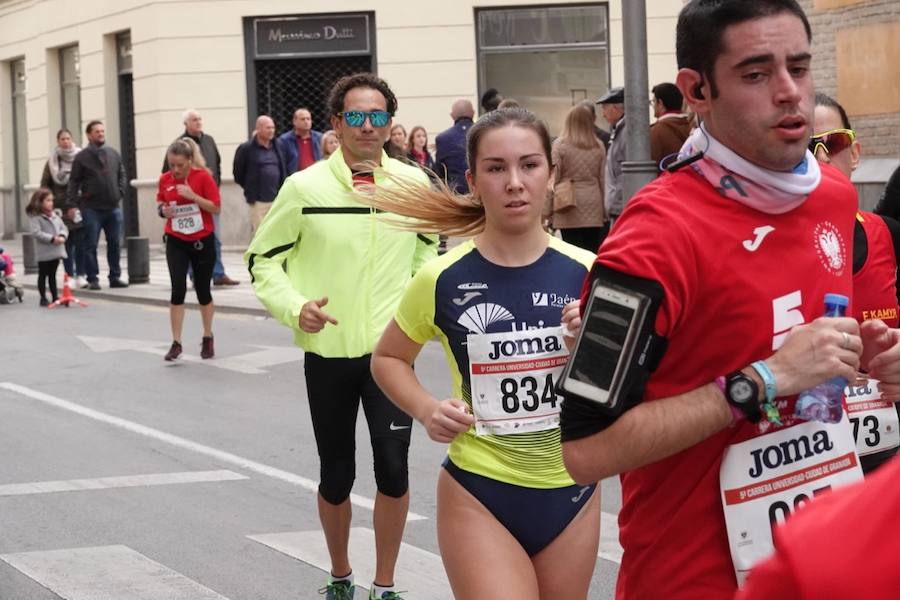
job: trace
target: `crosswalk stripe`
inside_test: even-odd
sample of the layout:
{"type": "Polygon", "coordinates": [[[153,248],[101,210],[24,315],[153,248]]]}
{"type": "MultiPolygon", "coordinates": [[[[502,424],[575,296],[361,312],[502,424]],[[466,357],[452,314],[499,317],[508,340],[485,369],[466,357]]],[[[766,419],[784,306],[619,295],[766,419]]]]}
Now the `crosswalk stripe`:
{"type": "Polygon", "coordinates": [[[123,476],[53,481],[36,482],[0,485],[0,497],[62,492],[166,485],[192,483],[218,482],[249,479],[248,477],[228,470],[216,470],[212,471],[201,471],[123,476]]]}
{"type": "Polygon", "coordinates": [[[618,516],[607,512],[601,512],[600,531],[600,542],[598,552],[598,557],[621,565],[623,550],[619,542],[618,516]]]}
{"type": "MultiPolygon", "coordinates": [[[[452,593],[440,556],[402,542],[396,569],[396,581],[397,589],[407,590],[409,597],[418,600],[452,600],[452,593]]],[[[331,564],[324,537],[320,530],[310,531],[297,531],[246,536],[251,539],[301,561],[328,572],[331,564]]],[[[375,577],[375,543],[374,530],[355,526],[350,533],[349,553],[357,587],[368,587],[375,577]]]]}
{"type": "MultiPolygon", "coordinates": [[[[318,493],[318,482],[295,474],[177,436],[90,408],[23,386],[9,382],[0,382],[0,387],[7,390],[61,409],[69,411],[164,443],[210,457],[216,460],[229,464],[298,486],[314,493],[318,493]]],[[[352,493],[350,498],[351,504],[374,511],[374,500],[352,493]]],[[[407,521],[425,520],[427,517],[409,511],[407,521]]]]}
{"type": "Polygon", "coordinates": [[[190,600],[228,600],[227,598],[126,546],[115,545],[47,551],[39,551],[0,555],[0,559],[59,596],[68,600],[190,600]]]}

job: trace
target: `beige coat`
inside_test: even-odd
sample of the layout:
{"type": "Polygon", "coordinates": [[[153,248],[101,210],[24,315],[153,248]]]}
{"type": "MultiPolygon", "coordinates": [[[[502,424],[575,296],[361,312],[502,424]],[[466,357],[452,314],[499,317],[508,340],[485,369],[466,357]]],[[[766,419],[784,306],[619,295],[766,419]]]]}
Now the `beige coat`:
{"type": "Polygon", "coordinates": [[[552,216],[552,227],[560,229],[587,227],[602,227],[607,219],[604,204],[604,184],[606,151],[602,145],[592,149],[581,149],[567,142],[556,139],[552,147],[552,161],[556,169],[555,182],[568,179],[574,182],[576,206],[560,212],[554,212],[552,216]]]}

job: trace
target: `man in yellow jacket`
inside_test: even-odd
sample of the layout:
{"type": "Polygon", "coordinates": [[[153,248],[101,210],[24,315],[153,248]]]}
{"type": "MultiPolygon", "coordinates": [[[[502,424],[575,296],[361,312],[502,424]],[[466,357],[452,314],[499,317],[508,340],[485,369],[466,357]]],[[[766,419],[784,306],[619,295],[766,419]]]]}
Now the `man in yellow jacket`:
{"type": "Polygon", "coordinates": [[[376,574],[370,598],[400,600],[394,588],[394,571],[409,504],[407,461],[412,419],[393,405],[375,384],[369,372],[370,354],[397,307],[401,294],[417,269],[436,254],[436,238],[397,229],[353,197],[353,188],[360,183],[392,184],[381,172],[429,185],[422,170],[387,157],[381,147],[389,133],[398,102],[386,82],[371,74],[362,73],[341,78],[331,90],[328,102],[332,125],[342,145],[331,157],[287,178],[245,255],[255,292],[273,316],[293,330],[296,344],[305,350],[305,373],[311,415],[320,461],[318,508],[332,564],[325,591],[326,599],[342,600],[353,597],[354,586],[348,552],[351,517],[350,493],[355,476],[355,424],[360,400],[369,426],[378,491],[375,502],[376,574]],[[381,166],[372,172],[373,163],[381,166]]]}

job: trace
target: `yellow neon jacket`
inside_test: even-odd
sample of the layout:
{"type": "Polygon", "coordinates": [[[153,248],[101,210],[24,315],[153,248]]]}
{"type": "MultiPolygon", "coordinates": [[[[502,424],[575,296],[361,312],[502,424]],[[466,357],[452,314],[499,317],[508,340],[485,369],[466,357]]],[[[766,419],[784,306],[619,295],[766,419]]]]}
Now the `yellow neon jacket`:
{"type": "MultiPolygon", "coordinates": [[[[329,358],[352,358],[370,354],[387,324],[396,311],[401,295],[418,268],[436,255],[436,236],[404,231],[392,226],[371,208],[352,198],[352,174],[339,149],[326,161],[320,161],[286,179],[270,211],[261,224],[244,256],[256,294],[272,315],[294,331],[295,343],[305,350],[329,358]],[[299,314],[304,303],[325,296],[330,300],[323,310],[338,320],[338,325],[327,324],[319,333],[309,334],[299,329],[299,314]]],[[[418,168],[390,158],[382,153],[382,168],[389,173],[428,184],[427,175],[418,168]]],[[[376,185],[391,186],[378,169],[375,175],[376,185]]]]}

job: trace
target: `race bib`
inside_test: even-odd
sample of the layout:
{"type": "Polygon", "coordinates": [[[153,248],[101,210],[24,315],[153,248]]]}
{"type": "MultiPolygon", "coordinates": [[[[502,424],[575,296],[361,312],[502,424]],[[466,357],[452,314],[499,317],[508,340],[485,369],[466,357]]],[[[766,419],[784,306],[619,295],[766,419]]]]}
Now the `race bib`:
{"type": "Polygon", "coordinates": [[[469,356],[471,393],[476,435],[506,435],[546,430],[559,427],[561,397],[555,393],[555,383],[570,354],[562,340],[562,327],[538,329],[487,334],[471,334],[467,336],[467,347],[469,356]]]}
{"type": "Polygon", "coordinates": [[[204,225],[200,210],[197,204],[192,203],[188,204],[178,205],[174,206],[175,214],[170,219],[172,231],[178,233],[185,235],[193,234],[202,230],[204,225]]]}
{"type": "Polygon", "coordinates": [[[759,561],[769,557],[774,550],[772,530],[803,504],[816,496],[832,489],[858,481],[863,477],[848,420],[843,418],[840,423],[805,422],[730,446],[725,453],[720,471],[721,494],[729,545],[738,583],[742,585],[751,568],[759,561]]]}
{"type": "Polygon", "coordinates": [[[881,394],[878,388],[879,380],[869,379],[864,386],[846,386],[845,394],[849,416],[858,455],[863,456],[894,449],[900,447],[900,422],[896,408],[893,403],[880,401],[881,394]]]}

